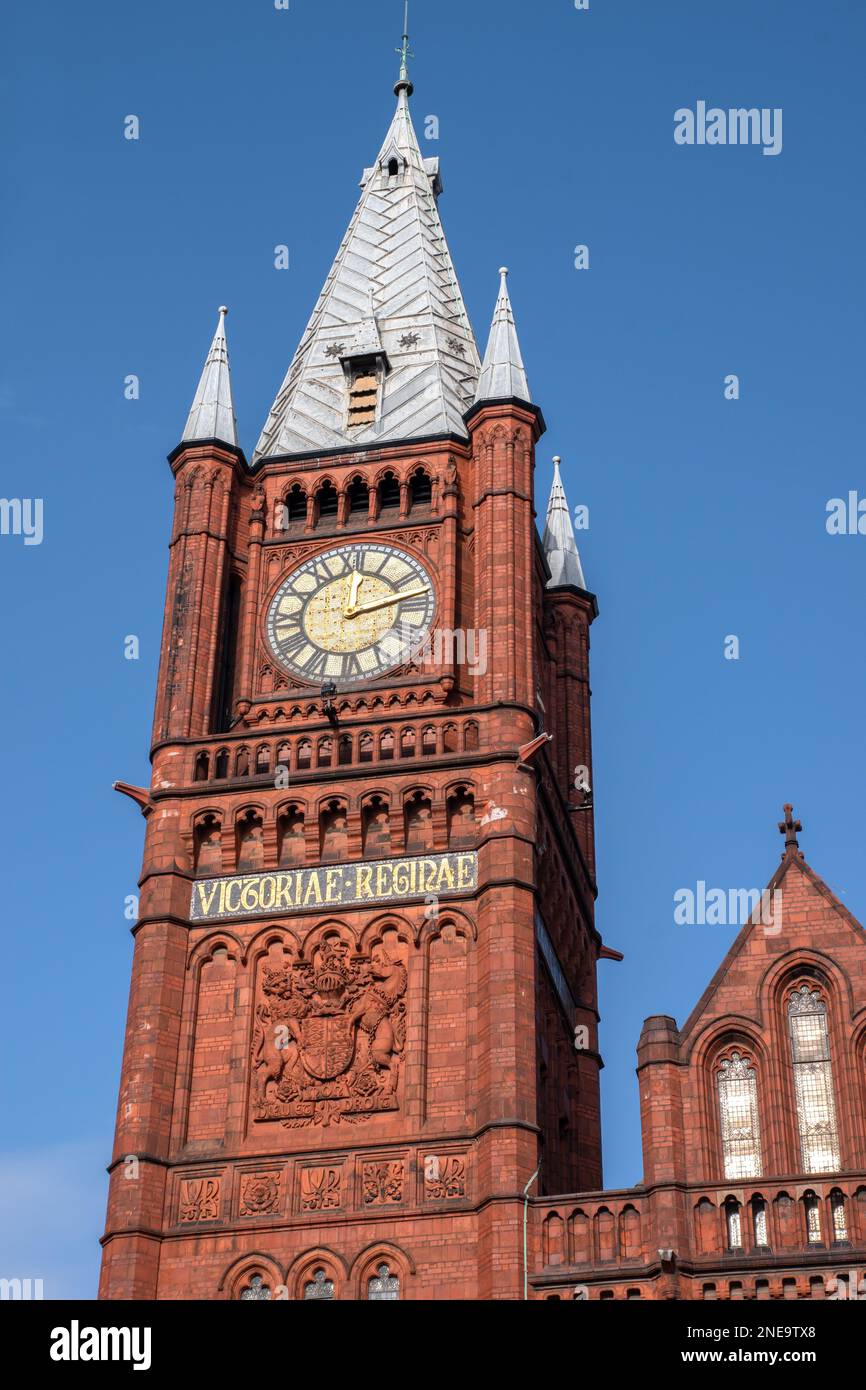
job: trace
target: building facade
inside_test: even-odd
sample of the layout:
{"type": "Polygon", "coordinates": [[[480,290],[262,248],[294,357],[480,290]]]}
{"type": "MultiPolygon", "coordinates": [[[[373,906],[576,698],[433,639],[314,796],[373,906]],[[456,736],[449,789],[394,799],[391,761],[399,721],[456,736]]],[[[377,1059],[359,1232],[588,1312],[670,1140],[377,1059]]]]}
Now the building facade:
{"type": "Polygon", "coordinates": [[[173,452],[174,514],[149,789],[117,783],[145,815],[145,847],[99,1296],[110,1299],[377,1299],[627,1297],[777,1296],[866,1249],[866,1153],[862,1123],[866,1006],[862,931],[802,861],[791,829],[775,885],[785,892],[785,928],[777,938],[745,930],[682,1032],[667,1018],[648,1019],[639,1047],[645,1182],[627,1193],[602,1192],[596,962],[617,956],[597,933],[588,638],[598,605],[585,583],[557,462],[542,539],[535,528],[533,465],[545,421],[530,392],[503,270],[484,358],[479,355],[439,217],[440,167],[421,153],[408,110],[412,87],[403,62],[393,120],[300,344],[249,461],[237,441],[223,309],[180,444],[173,452]]]}

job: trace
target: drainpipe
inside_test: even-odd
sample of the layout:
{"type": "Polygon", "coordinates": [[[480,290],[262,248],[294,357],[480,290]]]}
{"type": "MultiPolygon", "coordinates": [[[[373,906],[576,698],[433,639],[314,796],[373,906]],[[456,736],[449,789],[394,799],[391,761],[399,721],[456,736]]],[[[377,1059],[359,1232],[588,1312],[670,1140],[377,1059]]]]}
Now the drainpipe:
{"type": "Polygon", "coordinates": [[[524,1300],[528,1300],[528,1266],[527,1243],[527,1230],[529,1189],[538,1177],[539,1169],[537,1167],[524,1188],[523,1238],[523,1258],[524,1290],[523,1294],[524,1300]]]}

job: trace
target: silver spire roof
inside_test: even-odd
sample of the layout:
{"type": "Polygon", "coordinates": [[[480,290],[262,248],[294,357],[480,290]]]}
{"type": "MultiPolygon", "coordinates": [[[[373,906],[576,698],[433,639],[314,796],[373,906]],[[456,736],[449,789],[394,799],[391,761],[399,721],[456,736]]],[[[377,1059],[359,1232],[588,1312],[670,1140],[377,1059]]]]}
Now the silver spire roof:
{"type": "Polygon", "coordinates": [[[225,331],[225,317],[228,311],[225,306],[220,306],[217,326],[182,437],[182,442],[209,439],[218,439],[237,447],[238,442],[232,395],[229,362],[225,331]]]}
{"type": "Polygon", "coordinates": [[[274,402],[253,456],[254,460],[269,456],[454,433],[466,437],[463,415],[473,403],[480,364],[477,348],[435,202],[441,189],[437,160],[422,157],[407,104],[412,84],[400,77],[397,110],[374,166],[363,171],[360,200],[284,382],[274,402]],[[377,341],[381,380],[376,421],[352,429],[347,426],[347,371],[354,356],[370,355],[373,341],[377,341]]]}
{"type": "Polygon", "coordinates": [[[475,396],[476,402],[487,400],[517,398],[531,404],[531,396],[520,349],[507,283],[508,268],[504,267],[499,270],[501,281],[489,337],[475,396]]]}
{"type": "Polygon", "coordinates": [[[547,587],[551,588],[572,585],[582,589],[586,587],[570,514],[560,474],[560,457],[554,457],[554,476],[549,499],[542,544],[551,574],[547,587]]]}

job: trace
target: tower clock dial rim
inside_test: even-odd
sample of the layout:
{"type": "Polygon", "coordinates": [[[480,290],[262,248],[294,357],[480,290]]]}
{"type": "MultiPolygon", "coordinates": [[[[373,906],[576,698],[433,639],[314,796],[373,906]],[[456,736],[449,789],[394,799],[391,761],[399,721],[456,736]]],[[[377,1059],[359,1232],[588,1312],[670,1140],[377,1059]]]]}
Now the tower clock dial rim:
{"type": "Polygon", "coordinates": [[[332,681],[339,687],[355,687],[376,682],[406,662],[428,637],[436,615],[437,597],[433,577],[424,560],[404,546],[377,540],[359,540],[328,545],[296,563],[278,579],[264,607],[263,622],[266,649],[279,668],[304,686],[315,687],[332,681]]]}

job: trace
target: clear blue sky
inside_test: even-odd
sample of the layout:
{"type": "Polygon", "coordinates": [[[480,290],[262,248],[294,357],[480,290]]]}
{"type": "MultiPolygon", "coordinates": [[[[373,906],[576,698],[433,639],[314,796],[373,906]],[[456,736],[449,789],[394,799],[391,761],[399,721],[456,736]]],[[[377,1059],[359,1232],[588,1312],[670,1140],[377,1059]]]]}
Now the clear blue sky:
{"type": "MultiPolygon", "coordinates": [[[[866,486],[863,464],[863,61],[866,15],[862,0],[593,1],[583,14],[568,0],[413,0],[414,121],[437,114],[445,188],[440,209],[477,336],[484,340],[503,262],[511,267],[511,289],[531,385],[549,426],[539,450],[538,506],[546,500],[553,453],[562,454],[569,501],[590,506],[590,530],[581,537],[587,581],[600,597],[592,649],[601,930],[626,961],[601,965],[606,1184],[628,1185],[641,1177],[634,1049],[644,1015],[667,1011],[683,1022],[731,939],[730,928],[674,926],[673,892],[686,885],[762,887],[778,863],[780,803],[796,802],[807,857],[857,916],[866,917],[863,841],[864,537],[828,537],[826,500],[866,486]],[[783,151],[675,146],[673,111],[696,104],[783,108],[783,151]],[[741,400],[724,401],[725,374],[741,376],[741,400]],[[575,244],[590,245],[591,269],[573,269],[575,244]],[[723,660],[725,635],[740,636],[740,661],[723,660]]],[[[143,824],[134,806],[109,790],[115,778],[145,783],[173,491],[164,455],[177,443],[221,302],[231,306],[228,328],[241,440],[250,452],[355,204],[360,170],[374,158],[392,114],[402,5],[294,0],[286,13],[264,0],[24,5],[3,20],[3,358],[1,494],[44,498],[44,544],[0,536],[3,631],[3,1091],[0,1100],[0,1274],[45,1278],[47,1295],[93,1294],[133,943],[122,910],[139,872],[143,824]],[[274,244],[290,246],[291,270],[273,270],[274,244]],[[125,115],[141,117],[140,141],[121,138],[125,115]],[[123,400],[126,374],[140,375],[141,400],[123,400]],[[123,660],[125,635],[141,638],[141,660],[123,660]]]]}

